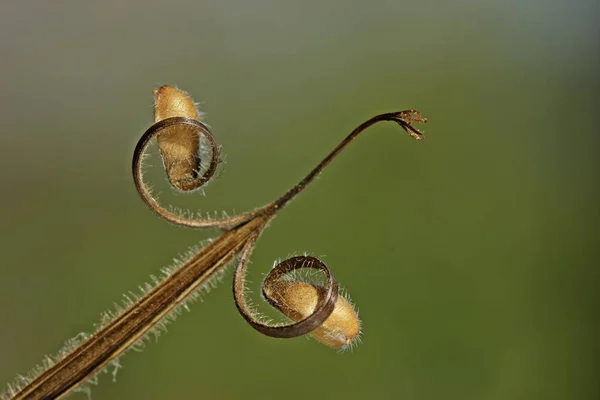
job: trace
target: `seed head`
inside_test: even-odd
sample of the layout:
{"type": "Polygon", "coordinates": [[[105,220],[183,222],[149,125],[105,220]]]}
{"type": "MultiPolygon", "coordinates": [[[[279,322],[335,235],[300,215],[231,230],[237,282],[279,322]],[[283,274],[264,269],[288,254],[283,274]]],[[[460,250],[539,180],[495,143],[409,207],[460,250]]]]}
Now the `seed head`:
{"type": "MultiPolygon", "coordinates": [[[[158,146],[169,181],[176,188],[183,191],[195,190],[198,186],[197,179],[199,174],[200,162],[199,150],[200,146],[200,133],[199,128],[189,125],[180,124],[164,128],[157,137],[158,146]]],[[[171,86],[162,86],[154,91],[155,101],[155,123],[171,117],[183,117],[199,121],[200,116],[190,96],[185,92],[171,86]]]]}
{"type": "MultiPolygon", "coordinates": [[[[264,293],[268,300],[280,311],[289,318],[296,322],[310,316],[314,311],[320,298],[325,297],[325,288],[311,283],[295,281],[280,281],[264,288],[264,293]]],[[[317,340],[326,345],[337,349],[349,347],[358,339],[361,329],[361,323],[357,313],[353,306],[347,299],[339,295],[332,313],[321,326],[310,333],[317,340]]]]}

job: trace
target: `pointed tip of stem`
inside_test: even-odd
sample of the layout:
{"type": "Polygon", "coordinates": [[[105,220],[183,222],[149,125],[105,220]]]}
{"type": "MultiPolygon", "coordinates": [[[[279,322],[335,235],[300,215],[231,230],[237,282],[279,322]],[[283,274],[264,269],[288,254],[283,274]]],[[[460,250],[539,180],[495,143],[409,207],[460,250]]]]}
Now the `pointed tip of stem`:
{"type": "Polygon", "coordinates": [[[419,111],[411,109],[412,110],[406,110],[393,114],[392,120],[396,122],[412,137],[417,140],[424,140],[423,131],[413,126],[413,123],[417,123],[424,124],[428,122],[427,118],[423,117],[419,111]]]}

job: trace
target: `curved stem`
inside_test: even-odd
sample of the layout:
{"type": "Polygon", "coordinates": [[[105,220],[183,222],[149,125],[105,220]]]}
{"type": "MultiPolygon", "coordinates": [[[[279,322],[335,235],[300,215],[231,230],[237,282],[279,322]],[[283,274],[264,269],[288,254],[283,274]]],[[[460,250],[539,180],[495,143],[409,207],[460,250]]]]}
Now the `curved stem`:
{"type": "Polygon", "coordinates": [[[425,122],[418,112],[410,110],[397,113],[388,113],[375,116],[357,127],[307,175],[296,185],[277,200],[254,211],[229,218],[214,220],[184,218],[160,206],[143,180],[142,167],[142,158],[150,142],[163,129],[181,124],[194,128],[207,139],[212,150],[211,163],[199,181],[206,182],[214,173],[218,160],[218,148],[208,128],[199,121],[183,117],[168,118],[151,126],[140,139],[135,149],[132,166],[135,186],[145,203],[160,216],[175,224],[196,228],[234,228],[201,250],[154,288],[146,293],[120,315],[103,327],[54,365],[35,378],[15,395],[12,400],[59,398],[67,394],[129,348],[211,276],[222,268],[237,255],[241,253],[234,280],[234,290],[236,303],[243,316],[255,329],[269,336],[282,337],[293,337],[310,332],[324,322],[334,309],[338,293],[337,283],[325,264],[310,256],[294,257],[284,261],[268,275],[267,280],[275,279],[282,274],[300,268],[311,268],[323,271],[328,281],[325,297],[319,301],[313,314],[298,322],[284,326],[269,326],[261,323],[253,315],[244,298],[245,274],[249,258],[259,235],[278,211],[296,196],[358,135],[373,124],[383,121],[394,121],[415,138],[420,139],[422,133],[412,126],[411,122],[425,122]]]}
{"type": "Polygon", "coordinates": [[[380,114],[364,122],[353,130],[347,137],[343,139],[341,143],[332,151],[307,175],[295,186],[277,200],[270,205],[277,209],[284,206],[301,192],[330,164],[332,160],[338,156],[341,151],[361,133],[371,126],[379,122],[386,121],[392,121],[396,122],[412,136],[419,140],[422,138],[422,132],[418,130],[411,125],[411,121],[422,122],[427,122],[414,109],[400,112],[380,114]],[[415,113],[417,114],[417,118],[411,118],[415,113]]]}
{"type": "Polygon", "coordinates": [[[212,159],[209,169],[204,175],[207,181],[215,171],[218,154],[217,148],[211,133],[205,125],[198,121],[181,117],[174,117],[163,120],[151,126],[139,140],[134,152],[132,167],[135,186],[143,200],[153,211],[163,218],[175,224],[192,228],[215,228],[228,229],[247,222],[259,216],[266,215],[273,215],[306,188],[331,162],[341,151],[361,133],[374,124],[384,121],[392,121],[397,123],[412,136],[417,139],[422,139],[422,132],[412,126],[412,122],[427,122],[416,110],[407,110],[399,112],[380,114],[364,122],[353,130],[350,134],[295,186],[275,201],[253,211],[227,218],[215,219],[191,218],[179,215],[162,207],[152,195],[150,190],[144,182],[141,161],[144,154],[151,140],[159,134],[162,129],[177,124],[194,125],[208,139],[212,149],[212,159]]]}
{"type": "Polygon", "coordinates": [[[143,179],[142,162],[143,157],[150,143],[161,131],[174,125],[189,125],[195,127],[206,137],[210,144],[212,151],[212,159],[209,168],[204,174],[202,179],[207,182],[215,171],[218,161],[219,156],[216,144],[212,135],[206,126],[199,121],[183,117],[171,117],[154,124],[145,132],[139,140],[134,151],[132,165],[132,170],[135,186],[140,196],[149,208],[161,217],[174,224],[194,228],[225,228],[238,225],[248,221],[257,216],[264,213],[262,209],[223,219],[213,219],[191,218],[180,215],[161,206],[153,196],[149,188],[145,183],[143,179]]]}
{"type": "MultiPolygon", "coordinates": [[[[233,289],[234,298],[237,309],[249,325],[259,332],[267,336],[279,338],[292,338],[304,335],[313,331],[321,326],[333,312],[338,296],[338,284],[329,268],[319,259],[309,256],[297,256],[284,260],[271,270],[263,284],[263,294],[266,285],[270,285],[282,276],[292,271],[304,268],[310,268],[323,272],[327,280],[327,284],[324,296],[319,298],[312,314],[301,320],[287,325],[272,325],[261,322],[256,314],[248,304],[245,298],[246,286],[245,278],[250,256],[255,246],[256,240],[262,231],[258,230],[247,240],[239,255],[238,264],[234,272],[233,289]]],[[[274,305],[267,295],[265,299],[274,305]]]]}

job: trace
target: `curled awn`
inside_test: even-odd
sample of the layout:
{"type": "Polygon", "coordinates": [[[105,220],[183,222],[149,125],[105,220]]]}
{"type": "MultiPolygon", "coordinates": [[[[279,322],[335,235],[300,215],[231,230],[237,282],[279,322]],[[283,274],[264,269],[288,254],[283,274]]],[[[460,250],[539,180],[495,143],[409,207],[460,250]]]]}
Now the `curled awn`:
{"type": "Polygon", "coordinates": [[[155,91],[155,122],[140,138],[134,150],[132,168],[134,185],[144,203],[160,217],[174,224],[190,228],[216,228],[224,232],[221,236],[187,255],[176,268],[165,269],[163,278],[152,277],[152,284],[143,285],[141,295],[126,296],[127,302],[114,313],[107,312],[93,335],[83,335],[54,357],[47,357],[42,366],[26,377],[20,376],[16,383],[9,386],[1,399],[54,399],[80,389],[85,382],[95,379],[97,373],[112,365],[118,366],[118,358],[126,351],[139,345],[148,334],[162,327],[204,287],[223,271],[228,264],[235,263],[233,290],[235,303],[243,318],[257,331],[272,337],[289,338],[309,334],[332,348],[347,348],[356,342],[360,334],[361,324],[357,313],[349,300],[339,294],[338,284],[329,268],[319,259],[309,256],[291,257],[279,263],[266,277],[262,290],[264,298],[292,321],[288,324],[269,324],[247,303],[245,277],[251,255],[261,234],[282,208],[304,190],[341,151],[362,132],[372,125],[384,121],[395,122],[415,139],[422,140],[422,132],[412,125],[426,122],[419,112],[412,110],[380,114],[364,122],[355,129],[297,184],[276,200],[253,211],[221,218],[204,218],[178,213],[160,204],[144,181],[142,160],[150,143],[156,138],[163,165],[169,182],[178,191],[187,192],[202,188],[213,176],[219,162],[219,148],[209,128],[200,120],[201,116],[191,98],[184,92],[172,86],[163,86],[155,91]],[[321,275],[321,281],[306,280],[296,272],[309,270],[321,275]]]}

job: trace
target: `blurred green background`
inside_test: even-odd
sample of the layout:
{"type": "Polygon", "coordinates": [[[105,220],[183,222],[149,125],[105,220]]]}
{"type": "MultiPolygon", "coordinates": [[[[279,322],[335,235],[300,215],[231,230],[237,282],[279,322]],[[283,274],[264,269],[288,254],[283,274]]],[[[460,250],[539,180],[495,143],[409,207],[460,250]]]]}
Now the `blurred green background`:
{"type": "Polygon", "coordinates": [[[275,259],[299,251],[322,256],[358,304],[364,324],[363,345],[342,355],[310,339],[277,340],[261,336],[243,321],[232,302],[230,272],[220,287],[182,316],[157,343],[123,357],[116,384],[105,374],[93,391],[94,399],[280,398],[475,399],[592,399],[599,394],[598,288],[598,136],[600,37],[598,2],[590,1],[384,1],[358,2],[324,1],[282,2],[264,1],[129,2],[19,1],[0,4],[0,254],[0,382],[8,382],[60,348],[65,339],[92,330],[101,313],[194,243],[217,234],[176,228],[160,220],[144,207],[133,187],[129,169],[133,146],[152,121],[152,89],[162,84],[177,84],[198,100],[227,158],[223,175],[207,189],[207,197],[173,196],[179,204],[202,210],[247,210],[267,203],[295,183],[357,124],[378,113],[417,107],[429,118],[425,142],[414,142],[394,124],[380,124],[358,140],[309,189],[280,215],[260,240],[250,271],[257,303],[259,283],[275,259]]]}

